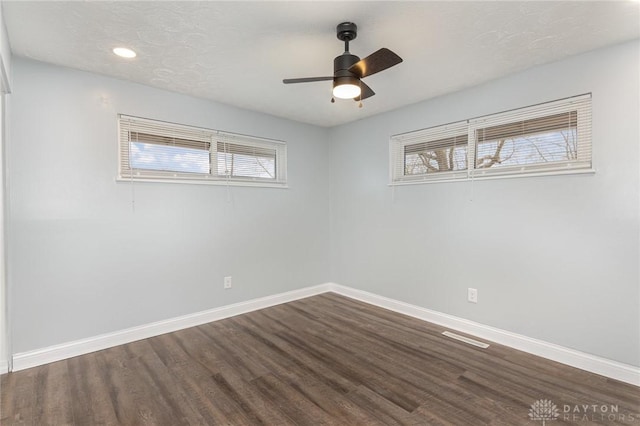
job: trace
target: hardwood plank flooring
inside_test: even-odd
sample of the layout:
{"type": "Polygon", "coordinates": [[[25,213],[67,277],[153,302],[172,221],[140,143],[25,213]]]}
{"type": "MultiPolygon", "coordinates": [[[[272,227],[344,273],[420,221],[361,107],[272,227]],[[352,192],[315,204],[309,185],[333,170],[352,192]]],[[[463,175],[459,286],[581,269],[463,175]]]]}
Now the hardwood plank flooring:
{"type": "Polygon", "coordinates": [[[640,388],[494,344],[484,350],[440,335],[444,328],[331,293],[327,293],[270,308],[2,376],[0,380],[0,424],[5,425],[343,425],[533,425],[543,423],[529,418],[530,406],[540,399],[551,400],[559,410],[553,425],[621,424],[640,425],[640,388]]]}

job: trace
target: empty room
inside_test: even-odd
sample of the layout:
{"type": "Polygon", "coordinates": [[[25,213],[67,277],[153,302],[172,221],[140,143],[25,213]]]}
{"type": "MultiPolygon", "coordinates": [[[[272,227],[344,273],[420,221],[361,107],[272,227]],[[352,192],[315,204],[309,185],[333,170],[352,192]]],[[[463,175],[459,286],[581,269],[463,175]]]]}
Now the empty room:
{"type": "Polygon", "coordinates": [[[633,1],[136,1],[0,1],[0,425],[564,425],[611,424],[640,425],[640,1],[633,1]]]}

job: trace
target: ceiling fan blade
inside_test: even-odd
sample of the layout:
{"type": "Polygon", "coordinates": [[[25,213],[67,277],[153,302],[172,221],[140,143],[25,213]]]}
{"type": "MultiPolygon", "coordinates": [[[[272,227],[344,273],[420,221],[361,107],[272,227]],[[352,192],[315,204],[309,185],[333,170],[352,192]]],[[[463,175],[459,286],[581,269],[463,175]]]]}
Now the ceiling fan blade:
{"type": "Polygon", "coordinates": [[[356,101],[360,101],[364,99],[368,98],[376,94],[375,93],[368,85],[367,86],[364,82],[360,81],[361,91],[361,95],[353,99],[356,101]]]}
{"type": "Polygon", "coordinates": [[[397,54],[386,48],[382,48],[351,66],[348,71],[356,74],[361,78],[377,73],[400,63],[403,61],[397,54]]]}
{"type": "Polygon", "coordinates": [[[331,77],[313,77],[305,78],[287,79],[283,79],[283,84],[304,83],[322,81],[324,81],[333,80],[333,76],[329,76],[331,77]]]}

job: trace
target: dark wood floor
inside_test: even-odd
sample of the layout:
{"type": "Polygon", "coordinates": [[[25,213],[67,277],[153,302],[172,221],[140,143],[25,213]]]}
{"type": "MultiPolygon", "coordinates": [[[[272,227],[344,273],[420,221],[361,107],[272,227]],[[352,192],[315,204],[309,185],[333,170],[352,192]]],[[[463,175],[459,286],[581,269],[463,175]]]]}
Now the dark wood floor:
{"type": "Polygon", "coordinates": [[[552,424],[640,424],[640,388],[595,375],[494,344],[484,350],[441,336],[443,328],[329,293],[263,310],[2,376],[0,424],[61,425],[294,425],[426,425],[543,424],[528,417],[530,406],[540,398],[553,401],[561,414],[552,424]],[[579,409],[578,417],[565,418],[565,404],[573,411],[576,404],[598,405],[596,411],[579,409]],[[603,413],[602,405],[609,411],[616,407],[617,413],[603,413]]]}

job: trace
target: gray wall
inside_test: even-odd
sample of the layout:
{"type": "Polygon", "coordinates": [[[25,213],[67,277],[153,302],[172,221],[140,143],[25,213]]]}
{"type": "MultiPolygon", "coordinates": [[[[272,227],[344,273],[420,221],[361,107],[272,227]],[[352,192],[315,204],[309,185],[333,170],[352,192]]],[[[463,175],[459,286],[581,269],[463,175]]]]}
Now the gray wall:
{"type": "Polygon", "coordinates": [[[5,201],[5,158],[4,151],[7,128],[6,123],[8,101],[9,97],[6,93],[10,92],[11,72],[11,54],[5,24],[3,18],[3,11],[1,3],[0,5],[0,91],[2,94],[2,99],[0,99],[0,371],[6,367],[9,360],[10,347],[9,346],[8,312],[6,277],[5,238],[5,212],[6,208],[5,201]]]}
{"type": "Polygon", "coordinates": [[[11,183],[10,204],[10,284],[12,288],[13,351],[18,353],[224,305],[329,281],[329,183],[326,177],[329,154],[327,130],[101,76],[14,58],[12,122],[8,151],[11,183]],[[288,143],[289,189],[283,189],[152,183],[116,183],[117,161],[117,113],[127,114],[283,140],[288,143]],[[224,275],[233,275],[234,289],[223,290],[224,275]]]}
{"type": "Polygon", "coordinates": [[[633,365],[640,366],[639,219],[639,44],[635,42],[597,51],[533,69],[497,81],[350,124],[332,130],[332,280],[346,285],[633,365]],[[388,140],[391,135],[589,92],[593,92],[593,140],[595,175],[541,177],[388,187],[388,140]],[[479,304],[471,304],[466,301],[467,286],[479,289],[479,304]]]}
{"type": "Polygon", "coordinates": [[[20,59],[14,60],[11,130],[8,151],[11,184],[9,258],[14,352],[21,352],[297,288],[332,281],[634,365],[640,365],[639,216],[639,44],[635,42],[578,56],[467,90],[329,130],[296,123],[122,81],[20,59]],[[593,136],[595,175],[543,177],[388,187],[388,141],[389,135],[588,92],[593,92],[593,136]],[[243,188],[197,185],[116,183],[116,116],[118,112],[288,141],[290,189],[243,188]],[[466,287],[479,289],[479,304],[466,303],[466,287]],[[222,276],[234,275],[234,289],[223,291],[222,276]]]}
{"type": "Polygon", "coordinates": [[[6,74],[6,79],[10,86],[11,85],[12,79],[12,58],[9,39],[5,23],[3,17],[3,8],[0,4],[0,58],[3,68],[3,70],[6,74]]]}

